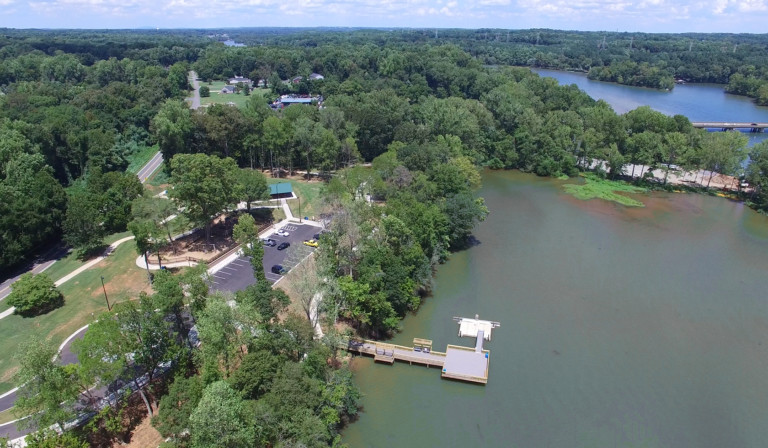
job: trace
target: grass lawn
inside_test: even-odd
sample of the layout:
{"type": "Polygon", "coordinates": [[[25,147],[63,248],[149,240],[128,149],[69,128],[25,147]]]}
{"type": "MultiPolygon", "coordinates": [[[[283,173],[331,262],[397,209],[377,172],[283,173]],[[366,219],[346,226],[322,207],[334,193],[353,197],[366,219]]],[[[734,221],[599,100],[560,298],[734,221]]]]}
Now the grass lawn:
{"type": "Polygon", "coordinates": [[[566,192],[582,200],[587,200],[597,198],[618,203],[626,206],[643,207],[643,202],[618,193],[639,193],[646,192],[646,189],[638,187],[622,182],[601,179],[593,175],[585,175],[583,184],[568,184],[562,185],[566,192]]]}
{"type": "Polygon", "coordinates": [[[155,146],[141,148],[141,150],[135,153],[128,156],[129,165],[126,170],[127,171],[133,173],[137,173],[157,152],[159,150],[157,145],[153,145],[155,146]]]}
{"type": "Polygon", "coordinates": [[[16,419],[13,414],[13,408],[11,408],[4,411],[0,412],[0,424],[7,423],[16,419]]]}
{"type": "Polygon", "coordinates": [[[205,107],[205,106],[213,104],[227,104],[230,102],[234,103],[239,108],[244,108],[247,101],[251,95],[264,96],[270,94],[270,90],[261,88],[252,90],[249,96],[247,96],[241,93],[221,94],[220,91],[227,83],[223,81],[215,81],[210,84],[206,83],[201,83],[201,86],[208,86],[210,89],[210,97],[201,97],[201,106],[205,107]]]}
{"type": "Polygon", "coordinates": [[[311,220],[314,215],[317,219],[320,212],[320,192],[324,184],[320,181],[309,182],[290,179],[284,179],[266,178],[269,184],[285,182],[290,182],[294,192],[300,200],[294,199],[287,201],[292,213],[296,217],[309,217],[311,220]],[[299,213],[299,206],[301,209],[301,213],[299,213]]]}
{"type": "MultiPolygon", "coordinates": [[[[56,281],[80,267],[89,260],[80,261],[77,257],[76,251],[72,251],[65,257],[57,261],[43,272],[47,275],[54,281],[56,281]]],[[[128,231],[124,232],[108,235],[104,240],[105,244],[109,245],[120,239],[133,235],[128,231]]],[[[130,242],[124,243],[125,244],[131,246],[134,244],[130,242]]]]}
{"type": "Polygon", "coordinates": [[[139,291],[150,291],[145,271],[136,266],[135,261],[137,256],[133,244],[127,241],[121,245],[106,259],[75,277],[59,288],[65,298],[64,306],[41,316],[26,319],[14,314],[0,321],[0,340],[4,341],[0,346],[0,394],[13,388],[12,378],[19,365],[13,357],[20,343],[34,336],[50,338],[51,342],[57,347],[70,335],[79,328],[92,321],[94,317],[107,309],[101,282],[101,276],[105,277],[105,287],[111,304],[138,297],[139,291]]]}

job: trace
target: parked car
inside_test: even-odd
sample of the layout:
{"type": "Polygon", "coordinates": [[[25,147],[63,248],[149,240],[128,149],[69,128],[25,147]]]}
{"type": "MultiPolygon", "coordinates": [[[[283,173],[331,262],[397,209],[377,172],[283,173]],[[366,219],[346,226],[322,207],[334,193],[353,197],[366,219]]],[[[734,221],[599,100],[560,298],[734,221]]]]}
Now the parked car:
{"type": "Polygon", "coordinates": [[[315,240],[319,240],[320,238],[321,233],[317,233],[313,235],[313,239],[315,240]]]}
{"type": "Polygon", "coordinates": [[[262,240],[264,245],[269,247],[273,247],[277,245],[277,241],[271,238],[267,238],[262,240]]]}
{"type": "Polygon", "coordinates": [[[318,247],[318,242],[314,239],[309,239],[311,240],[306,240],[302,243],[305,245],[312,247],[318,247]]]}
{"type": "Polygon", "coordinates": [[[290,243],[288,242],[282,242],[277,246],[277,250],[283,250],[289,247],[290,245],[290,243]]]}
{"type": "Polygon", "coordinates": [[[281,229],[276,232],[278,236],[281,236],[286,237],[290,235],[289,232],[286,231],[282,229],[281,229]]]}
{"type": "Polygon", "coordinates": [[[271,268],[271,272],[280,275],[284,275],[286,272],[282,265],[273,265],[271,268]]]}

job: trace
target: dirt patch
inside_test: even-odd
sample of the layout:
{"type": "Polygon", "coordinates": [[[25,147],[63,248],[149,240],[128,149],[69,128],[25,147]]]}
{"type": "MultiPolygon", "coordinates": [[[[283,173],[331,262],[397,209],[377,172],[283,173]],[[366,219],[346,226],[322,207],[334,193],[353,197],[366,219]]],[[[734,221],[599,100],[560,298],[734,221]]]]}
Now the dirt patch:
{"type": "Polygon", "coordinates": [[[117,442],[113,443],[112,447],[131,448],[154,448],[160,445],[164,439],[160,434],[151,424],[151,419],[149,416],[145,416],[143,420],[136,426],[131,436],[130,442],[126,444],[117,442]]]}
{"type": "Polygon", "coordinates": [[[0,376],[0,382],[3,382],[8,383],[12,382],[13,378],[19,370],[21,368],[17,366],[9,369],[0,376]]]}
{"type": "MultiPolygon", "coordinates": [[[[194,261],[202,261],[209,262],[234,247],[236,243],[232,236],[234,226],[238,222],[237,214],[224,214],[215,219],[211,228],[211,239],[207,240],[203,229],[199,229],[190,234],[175,240],[160,251],[160,256],[164,263],[172,263],[194,261]]],[[[272,213],[264,214],[253,213],[257,225],[261,227],[270,225],[272,221],[272,213]]],[[[150,263],[157,263],[157,254],[152,254],[149,258],[150,263]]]]}

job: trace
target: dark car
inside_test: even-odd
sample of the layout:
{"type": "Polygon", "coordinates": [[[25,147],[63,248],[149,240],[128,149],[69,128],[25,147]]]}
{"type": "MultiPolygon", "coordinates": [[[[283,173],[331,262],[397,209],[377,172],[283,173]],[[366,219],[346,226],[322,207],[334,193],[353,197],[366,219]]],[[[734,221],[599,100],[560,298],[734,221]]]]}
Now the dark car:
{"type": "Polygon", "coordinates": [[[283,250],[289,247],[290,245],[290,243],[288,242],[283,242],[277,246],[277,250],[283,250]]]}
{"type": "Polygon", "coordinates": [[[271,272],[276,274],[281,275],[285,274],[286,272],[282,265],[273,265],[271,268],[271,272]]]}
{"type": "Polygon", "coordinates": [[[265,246],[272,247],[276,246],[277,244],[276,240],[269,238],[263,240],[263,243],[265,246]]]}

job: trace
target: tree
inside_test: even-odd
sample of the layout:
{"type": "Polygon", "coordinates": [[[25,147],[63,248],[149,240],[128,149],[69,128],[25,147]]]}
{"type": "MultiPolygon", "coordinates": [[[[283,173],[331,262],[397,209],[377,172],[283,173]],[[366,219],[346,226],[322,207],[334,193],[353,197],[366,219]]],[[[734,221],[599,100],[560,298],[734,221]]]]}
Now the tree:
{"type": "Polygon", "coordinates": [[[188,378],[177,376],[171,385],[167,394],[160,400],[157,414],[152,420],[152,425],[165,437],[171,437],[183,440],[190,427],[189,421],[190,417],[196,408],[202,397],[204,387],[201,376],[196,375],[188,378]]]}
{"type": "Polygon", "coordinates": [[[245,329],[239,331],[234,310],[229,305],[223,296],[215,295],[208,299],[207,306],[198,318],[197,323],[201,345],[199,352],[202,362],[205,375],[211,378],[216,378],[222,369],[226,378],[240,361],[240,355],[244,355],[244,346],[249,332],[245,329]]]}
{"type": "Polygon", "coordinates": [[[245,448],[259,446],[258,433],[254,422],[247,412],[245,404],[235,391],[224,380],[213,383],[206,387],[198,404],[189,419],[190,423],[191,446],[195,448],[245,448]]]}
{"type": "Polygon", "coordinates": [[[178,100],[168,100],[162,105],[151,123],[151,129],[165,160],[171,160],[175,154],[187,152],[187,148],[191,139],[194,126],[188,105],[178,100]]]}
{"type": "Polygon", "coordinates": [[[131,214],[135,219],[152,221],[156,227],[162,227],[166,232],[169,244],[173,244],[173,239],[172,232],[176,230],[172,217],[179,212],[176,205],[170,200],[159,197],[153,197],[141,196],[132,201],[131,214]]]}
{"type": "Polygon", "coordinates": [[[20,426],[31,428],[45,428],[56,423],[61,427],[75,415],[73,406],[78,393],[76,386],[71,380],[64,367],[59,364],[59,356],[57,351],[49,342],[34,338],[20,344],[16,358],[21,366],[13,379],[19,389],[14,407],[14,415],[18,418],[29,417],[19,421],[20,426]]]}
{"type": "Polygon", "coordinates": [[[88,254],[99,248],[103,245],[103,237],[105,233],[102,223],[102,217],[97,207],[98,199],[92,194],[85,191],[76,190],[68,197],[66,217],[63,223],[64,238],[67,243],[79,250],[82,255],[88,254]]]}
{"type": "Polygon", "coordinates": [[[238,218],[238,222],[233,229],[233,238],[241,247],[244,254],[249,258],[254,271],[254,274],[260,283],[266,282],[266,278],[263,266],[264,248],[258,236],[258,229],[256,226],[254,218],[249,214],[243,214],[238,218]]]}
{"type": "Polygon", "coordinates": [[[81,341],[77,341],[72,345],[82,365],[89,364],[94,376],[102,384],[109,384],[120,376],[125,376],[128,381],[132,381],[143,399],[149,415],[152,416],[152,407],[146,393],[151,391],[158,367],[162,364],[177,362],[184,353],[176,341],[176,337],[169,323],[164,320],[163,314],[156,312],[158,305],[152,298],[142,292],[138,303],[132,301],[122,302],[115,305],[112,312],[106,313],[91,325],[81,341]],[[139,385],[138,378],[146,374],[146,383],[139,385]],[[133,369],[124,369],[128,365],[132,365],[133,369]]]}
{"type": "Polygon", "coordinates": [[[7,298],[9,304],[15,308],[15,313],[27,317],[44,313],[63,305],[64,301],[64,297],[57,289],[53,281],[44,273],[39,274],[25,273],[12,285],[12,292],[7,298]]]}
{"type": "Polygon", "coordinates": [[[261,172],[250,169],[240,169],[238,172],[238,180],[243,192],[243,197],[246,202],[246,209],[249,214],[250,212],[252,202],[269,199],[270,193],[265,176],[261,172]]]}
{"type": "Polygon", "coordinates": [[[210,97],[210,88],[207,86],[201,86],[199,89],[199,93],[201,97],[210,97]]]}
{"type": "Polygon", "coordinates": [[[158,228],[152,221],[146,220],[134,220],[129,223],[128,228],[134,235],[134,241],[137,253],[143,256],[146,265],[149,284],[153,283],[149,267],[148,253],[152,251],[157,252],[158,264],[162,267],[162,261],[159,252],[160,246],[157,239],[158,228]]]}
{"type": "Polygon", "coordinates": [[[170,192],[170,196],[178,201],[184,209],[182,213],[194,222],[205,226],[206,241],[210,241],[211,219],[228,207],[234,204],[242,195],[240,186],[237,181],[238,168],[234,160],[228,158],[222,159],[215,156],[208,156],[204,154],[179,154],[171,160],[172,175],[171,180],[173,188],[170,192]]]}
{"type": "Polygon", "coordinates": [[[768,196],[765,195],[768,193],[768,142],[764,141],[753,146],[749,154],[750,163],[747,167],[746,174],[746,180],[753,187],[752,199],[759,208],[765,210],[768,205],[768,196]]]}
{"type": "Polygon", "coordinates": [[[259,350],[254,352],[250,352],[244,357],[240,366],[232,375],[229,379],[230,386],[239,391],[244,399],[258,399],[269,391],[273,379],[279,370],[282,363],[280,359],[272,353],[266,350],[259,350]]]}
{"type": "Polygon", "coordinates": [[[30,434],[25,438],[26,448],[87,448],[90,446],[87,442],[80,440],[80,438],[71,432],[64,432],[60,434],[53,430],[47,429],[42,429],[38,431],[30,434]]]}

